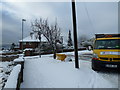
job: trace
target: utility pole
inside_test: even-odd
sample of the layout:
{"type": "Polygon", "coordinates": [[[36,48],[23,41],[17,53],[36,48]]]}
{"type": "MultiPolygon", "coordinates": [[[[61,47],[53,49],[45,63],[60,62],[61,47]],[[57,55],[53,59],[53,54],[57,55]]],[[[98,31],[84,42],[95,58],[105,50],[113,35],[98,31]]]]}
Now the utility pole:
{"type": "Polygon", "coordinates": [[[73,23],[73,32],[74,40],[74,44],[75,58],[75,68],[79,69],[77,68],[79,68],[78,55],[78,50],[77,37],[77,28],[76,19],[76,15],[75,4],[75,0],[72,0],[72,9],[73,23]]]}
{"type": "Polygon", "coordinates": [[[24,19],[22,19],[22,54],[23,52],[23,33],[24,21],[27,21],[24,19]]]}

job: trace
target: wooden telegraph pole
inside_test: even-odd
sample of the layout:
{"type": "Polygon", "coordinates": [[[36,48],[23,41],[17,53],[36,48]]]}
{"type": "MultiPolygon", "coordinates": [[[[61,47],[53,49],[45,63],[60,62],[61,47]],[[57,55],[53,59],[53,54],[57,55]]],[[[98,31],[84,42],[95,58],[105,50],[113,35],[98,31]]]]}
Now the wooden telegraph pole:
{"type": "Polygon", "coordinates": [[[74,40],[74,44],[75,58],[75,68],[79,69],[77,68],[79,68],[78,55],[78,51],[77,38],[77,28],[76,19],[76,15],[75,4],[75,0],[72,0],[72,9],[73,23],[73,32],[74,40]]]}

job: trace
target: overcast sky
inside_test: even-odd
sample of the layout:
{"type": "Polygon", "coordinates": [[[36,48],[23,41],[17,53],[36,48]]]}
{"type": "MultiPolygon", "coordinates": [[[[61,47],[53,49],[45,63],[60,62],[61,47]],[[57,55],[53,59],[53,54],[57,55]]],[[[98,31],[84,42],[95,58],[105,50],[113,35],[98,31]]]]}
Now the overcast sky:
{"type": "MultiPolygon", "coordinates": [[[[3,15],[0,18],[2,24],[0,24],[1,29],[2,33],[2,42],[3,44],[12,43],[18,43],[18,42],[21,38],[21,26],[22,28],[21,22],[22,18],[26,19],[26,22],[24,22],[24,37],[28,36],[30,31],[31,31],[31,27],[30,26],[32,21],[36,19],[37,18],[41,18],[39,17],[46,19],[47,17],[49,21],[52,25],[54,23],[56,18],[58,23],[61,28],[61,32],[64,37],[64,38],[66,41],[68,36],[68,32],[69,28],[72,32],[72,20],[71,3],[69,2],[28,2],[15,2],[17,0],[12,0],[13,2],[7,2],[9,1],[3,2],[2,3],[2,8],[0,8],[0,13],[3,15]]],[[[118,3],[116,2],[77,2],[76,4],[77,20],[77,24],[78,28],[77,29],[78,33],[78,37],[82,35],[85,35],[91,38],[92,37],[93,37],[95,33],[118,33],[118,3]]]]}

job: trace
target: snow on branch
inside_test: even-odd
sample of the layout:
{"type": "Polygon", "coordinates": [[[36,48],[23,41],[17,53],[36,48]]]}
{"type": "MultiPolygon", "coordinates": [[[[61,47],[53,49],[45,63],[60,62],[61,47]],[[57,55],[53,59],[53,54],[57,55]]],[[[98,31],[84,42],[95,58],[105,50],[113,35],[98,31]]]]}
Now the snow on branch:
{"type": "Polygon", "coordinates": [[[44,19],[40,18],[41,19],[36,19],[36,20],[32,22],[31,26],[32,26],[33,31],[36,31],[40,33],[40,36],[42,34],[47,40],[49,45],[53,48],[54,54],[54,58],[56,58],[55,54],[56,54],[57,43],[60,43],[60,45],[62,41],[61,36],[61,32],[60,28],[57,23],[57,21],[55,21],[55,24],[49,25],[48,19],[44,19]]]}

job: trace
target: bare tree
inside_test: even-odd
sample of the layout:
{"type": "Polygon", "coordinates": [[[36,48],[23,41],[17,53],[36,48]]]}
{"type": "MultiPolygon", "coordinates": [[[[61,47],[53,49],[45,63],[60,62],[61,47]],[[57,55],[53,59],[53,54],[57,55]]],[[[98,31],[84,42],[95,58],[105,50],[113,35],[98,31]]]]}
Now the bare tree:
{"type": "Polygon", "coordinates": [[[48,19],[43,20],[41,17],[39,20],[37,19],[33,22],[32,23],[32,27],[34,31],[38,31],[40,34],[39,35],[43,34],[42,35],[47,39],[49,45],[52,47],[54,55],[54,60],[56,57],[57,47],[57,43],[61,43],[61,34],[60,29],[57,23],[57,20],[54,25],[49,25],[48,20],[48,19]]]}

